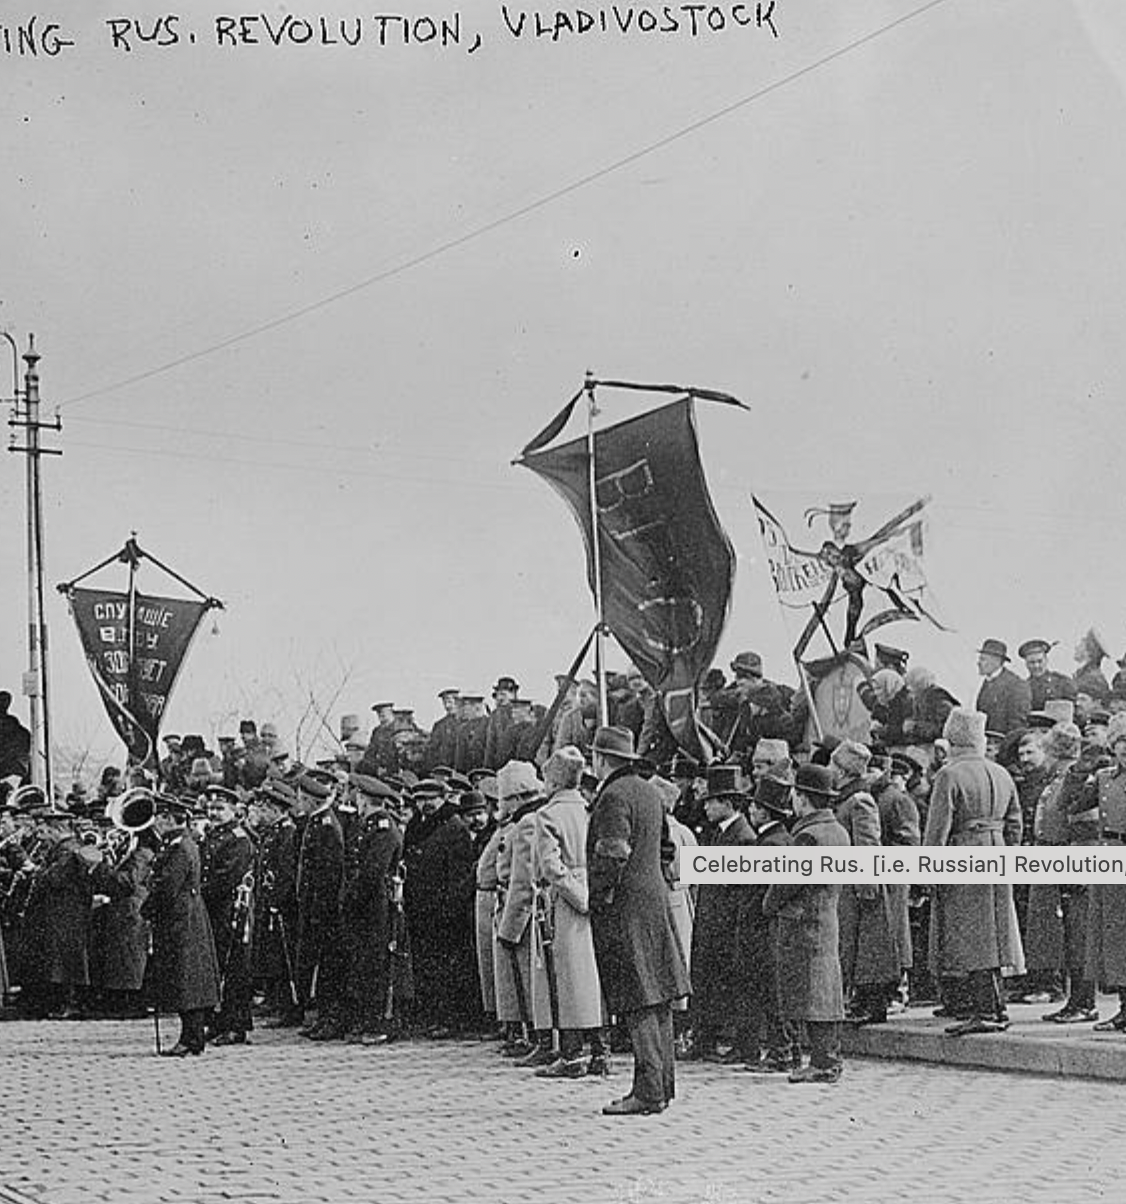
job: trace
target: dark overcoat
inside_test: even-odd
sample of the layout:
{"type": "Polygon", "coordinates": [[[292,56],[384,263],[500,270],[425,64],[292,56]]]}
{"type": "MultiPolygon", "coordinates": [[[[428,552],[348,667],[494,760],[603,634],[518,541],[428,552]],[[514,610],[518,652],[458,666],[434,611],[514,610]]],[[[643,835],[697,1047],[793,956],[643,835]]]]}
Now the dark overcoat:
{"type": "MultiPolygon", "coordinates": [[[[739,917],[749,905],[754,886],[737,884],[701,884],[698,889],[691,952],[692,981],[694,985],[692,1009],[710,1029],[736,1018],[745,988],[746,965],[739,957],[739,917]]],[[[754,830],[743,814],[737,814],[730,825],[711,839],[710,843],[716,846],[747,846],[757,843],[754,830]]]]}
{"type": "Polygon", "coordinates": [[[497,706],[488,719],[487,724],[483,766],[496,771],[514,758],[518,732],[512,717],[512,707],[507,706],[497,706]]]}
{"type": "Polygon", "coordinates": [[[186,833],[178,833],[166,842],[154,860],[149,882],[149,892],[140,911],[152,924],[153,951],[147,966],[146,978],[152,1000],[160,1010],[180,1012],[215,1007],[219,1001],[219,968],[207,912],[201,897],[199,851],[192,837],[186,833]]]}
{"type": "MultiPolygon", "coordinates": [[[[824,1022],[844,1019],[844,1007],[837,912],[840,884],[811,883],[771,884],[766,893],[762,911],[774,919],[775,951],[778,982],[779,1015],[784,1019],[824,1022]]],[[[804,816],[796,822],[791,832],[796,852],[806,847],[848,846],[849,835],[826,808],[804,816]]]]}
{"type": "MultiPolygon", "coordinates": [[[[1092,883],[1088,888],[1088,918],[1086,956],[1086,976],[1108,991],[1126,989],[1126,886],[1107,883],[1092,883]]],[[[1126,772],[1116,766],[1100,770],[1096,775],[1096,787],[1099,818],[1099,843],[1109,846],[1108,853],[1122,853],[1126,834],[1126,772]]]]}
{"type": "Polygon", "coordinates": [[[1029,683],[1004,667],[997,676],[990,680],[983,680],[976,700],[975,709],[986,714],[986,729],[1005,735],[1024,726],[1031,706],[1031,696],[1029,683]]]}
{"type": "Polygon", "coordinates": [[[440,766],[458,769],[456,764],[458,749],[459,730],[461,723],[457,716],[446,714],[436,721],[431,730],[427,745],[426,766],[427,773],[440,766]]]}
{"type": "Polygon", "coordinates": [[[93,894],[90,866],[79,854],[79,841],[69,837],[50,848],[44,866],[35,874],[20,936],[21,948],[18,969],[20,983],[48,983],[71,987],[89,985],[88,943],[93,894]]]}
{"type": "MultiPolygon", "coordinates": [[[[1008,884],[936,884],[931,897],[930,958],[933,974],[957,977],[981,969],[1011,968],[1016,974],[1024,971],[1024,959],[1011,888],[1008,884]]],[[[934,779],[923,844],[930,846],[988,848],[1021,843],[1022,817],[1015,784],[1006,770],[975,752],[956,749],[934,779]]]]}
{"type": "Polygon", "coordinates": [[[149,922],[141,915],[141,908],[149,890],[149,882],[156,853],[148,841],[139,841],[136,848],[116,867],[103,861],[92,873],[94,890],[110,900],[94,914],[99,936],[93,947],[97,950],[96,963],[91,969],[93,977],[101,988],[116,991],[138,991],[143,984],[151,937],[149,922]]]}
{"type": "MultiPolygon", "coordinates": [[[[377,1019],[384,1015],[389,998],[390,974],[393,965],[391,943],[394,934],[393,878],[401,862],[403,843],[403,831],[387,813],[377,812],[360,821],[348,852],[343,899],[343,911],[349,954],[348,993],[364,1018],[377,1019]]],[[[397,978],[392,1004],[405,1002],[406,983],[397,978]]]]}
{"type": "Polygon", "coordinates": [[[411,824],[406,835],[404,900],[410,937],[416,998],[421,1007],[438,1022],[455,1021],[479,1013],[476,966],[474,916],[476,851],[470,831],[452,804],[446,804],[432,817],[411,824]]]}
{"type": "MultiPolygon", "coordinates": [[[[912,956],[907,885],[870,883],[853,884],[843,885],[838,908],[841,966],[846,991],[857,985],[897,983],[903,970],[912,966],[912,956]]],[[[835,808],[838,820],[849,834],[852,845],[869,846],[896,843],[883,837],[881,809],[863,780],[855,779],[845,788],[835,808]]],[[[913,843],[918,844],[917,811],[913,843]]],[[[914,804],[905,794],[902,799],[914,810],[914,804]]]]}
{"type": "Polygon", "coordinates": [[[294,822],[287,817],[260,830],[256,855],[252,960],[254,976],[268,980],[286,979],[294,965],[298,920],[296,884],[297,864],[297,836],[294,822]]]}
{"type": "Polygon", "coordinates": [[[629,765],[617,769],[604,780],[592,808],[587,835],[589,899],[597,967],[609,1009],[618,1015],[685,997],[692,992],[687,971],[673,928],[666,880],[662,869],[663,807],[660,794],[629,765]]]}
{"type": "MultiPolygon", "coordinates": [[[[738,918],[737,962],[746,976],[749,988],[748,1000],[760,1000],[764,994],[775,995],[775,952],[772,920],[762,910],[768,888],[766,883],[758,882],[747,886],[738,918]]],[[[771,820],[761,826],[756,833],[757,842],[760,846],[785,848],[793,845],[793,838],[784,823],[779,820],[771,820]]]]}
{"type": "Polygon", "coordinates": [[[482,715],[462,721],[458,729],[455,761],[452,766],[463,775],[474,769],[485,767],[486,743],[490,717],[482,715]]]}
{"type": "Polygon", "coordinates": [[[247,832],[236,823],[210,828],[199,848],[201,863],[201,893],[207,910],[221,967],[226,960],[235,934],[234,929],[236,893],[246,874],[253,869],[255,859],[254,846],[247,832]]]}
{"type": "Polygon", "coordinates": [[[344,836],[340,820],[332,806],[307,816],[299,834],[296,884],[298,915],[295,967],[300,998],[304,1003],[312,999],[314,983],[318,984],[318,992],[324,999],[343,989],[339,939],[340,901],[344,860],[344,836]],[[325,981],[326,974],[337,974],[336,981],[325,981]]]}

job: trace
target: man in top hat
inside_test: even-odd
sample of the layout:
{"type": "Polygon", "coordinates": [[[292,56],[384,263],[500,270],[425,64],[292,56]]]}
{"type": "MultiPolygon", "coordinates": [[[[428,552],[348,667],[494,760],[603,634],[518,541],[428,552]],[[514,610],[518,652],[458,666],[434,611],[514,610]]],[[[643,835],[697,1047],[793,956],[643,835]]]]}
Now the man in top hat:
{"type": "Polygon", "coordinates": [[[484,758],[483,764],[495,771],[514,758],[514,747],[512,703],[519,693],[518,683],[511,676],[501,676],[493,689],[494,709],[488,720],[484,758]]]}
{"type": "Polygon", "coordinates": [[[400,968],[406,953],[401,912],[403,834],[395,791],[380,780],[357,774],[351,776],[358,816],[346,846],[341,908],[349,949],[347,999],[349,1040],[368,1046],[392,1040],[399,1030],[401,1018],[409,1002],[409,981],[400,968]]]}
{"type": "Polygon", "coordinates": [[[190,831],[191,805],[169,796],[157,796],[153,831],[163,843],[152,866],[148,893],[140,912],[152,924],[152,950],[145,976],[157,1010],[178,1012],[182,1027],[175,1046],[162,1051],[164,1057],[182,1057],[201,1054],[205,1047],[205,1020],[219,1001],[219,969],[208,914],[201,897],[200,854],[190,831]]]}
{"type": "Polygon", "coordinates": [[[1030,711],[1041,711],[1049,700],[1060,699],[1075,699],[1075,684],[1069,677],[1048,667],[1048,657],[1054,644],[1039,638],[1024,641],[1018,648],[1018,656],[1024,661],[1028,674],[1028,683],[1030,694],[1030,711]]]}
{"type": "Polygon", "coordinates": [[[284,781],[269,778],[253,795],[250,802],[249,818],[257,839],[254,873],[255,880],[252,961],[253,979],[264,987],[266,1009],[273,1017],[266,1027],[294,1027],[301,1023],[302,1016],[296,982],[295,963],[298,916],[296,888],[297,858],[297,831],[291,812],[297,801],[296,789],[284,781]]]}
{"type": "MultiPolygon", "coordinates": [[[[935,885],[932,895],[931,944],[932,972],[937,979],[959,980],[964,995],[960,1003],[948,987],[946,1013],[966,1017],[946,1030],[950,1036],[1003,1031],[1009,1025],[999,982],[1004,966],[1023,972],[1024,958],[1010,884],[946,883],[935,885]]],[[[991,847],[1020,844],[1022,833],[1020,805],[1015,785],[1007,770],[985,758],[985,714],[955,707],[946,721],[944,736],[950,746],[949,760],[935,774],[923,845],[991,847]]]]}
{"type": "Polygon", "coordinates": [[[459,723],[455,758],[452,763],[457,772],[465,774],[481,769],[492,772],[485,759],[489,720],[484,708],[484,696],[477,694],[464,694],[459,697],[458,711],[459,723]]]}
{"type": "MultiPolygon", "coordinates": [[[[733,1063],[749,1060],[749,1035],[740,1024],[743,1017],[743,1000],[748,984],[744,966],[738,958],[738,925],[741,911],[747,906],[750,886],[717,883],[699,885],[691,953],[695,990],[691,1000],[693,1043],[688,1059],[733,1063]],[[733,1043],[728,1053],[721,1055],[717,1046],[722,1038],[733,1043]]],[[[705,839],[707,844],[725,846],[754,845],[755,833],[742,811],[747,802],[739,765],[715,765],[707,770],[707,792],[702,801],[709,827],[705,839]]]]}
{"type": "Polygon", "coordinates": [[[640,776],[632,735],[627,729],[601,728],[592,742],[593,767],[602,784],[593,804],[587,836],[587,861],[592,930],[599,975],[609,1009],[625,1022],[635,1056],[633,1085],[629,1094],[604,1106],[606,1115],[639,1115],[663,1111],[675,1094],[674,1038],[671,1003],[690,994],[691,989],[683,955],[678,947],[667,904],[667,885],[662,866],[663,806],[659,792],[640,776]]]}
{"type": "Polygon", "coordinates": [[[983,678],[974,709],[986,715],[986,730],[994,731],[1004,736],[1024,726],[1031,706],[1030,685],[1006,667],[1009,660],[1006,643],[996,639],[986,639],[978,650],[977,659],[978,672],[983,678]]]}
{"type": "MultiPolygon", "coordinates": [[[[763,883],[753,883],[747,889],[745,904],[740,912],[738,927],[738,962],[745,968],[742,1027],[746,1033],[744,1070],[758,1074],[788,1073],[801,1061],[793,1024],[781,1018],[778,1007],[778,979],[772,922],[762,909],[768,887],[763,883]]],[[[757,776],[749,812],[758,845],[787,849],[793,842],[788,826],[793,818],[793,772],[788,767],[757,776]]]]}
{"type": "Polygon", "coordinates": [[[460,689],[448,688],[441,691],[438,696],[445,714],[434,723],[429,736],[425,766],[427,773],[440,765],[453,766],[457,758],[458,735],[460,726],[459,703],[460,689]]]}
{"type": "Polygon", "coordinates": [[[412,787],[411,798],[419,813],[409,822],[404,837],[405,886],[404,905],[410,930],[415,982],[416,1012],[426,1034],[438,1040],[470,1028],[479,1012],[475,1002],[477,978],[473,920],[476,854],[470,831],[459,814],[457,800],[440,781],[425,778],[412,787]]]}
{"type": "MultiPolygon", "coordinates": [[[[788,1077],[790,1083],[836,1083],[842,1070],[839,1031],[844,1014],[837,908],[841,885],[807,882],[769,885],[762,906],[765,914],[774,918],[779,1010],[782,1021],[804,1022],[810,1048],[809,1066],[792,1069],[788,1077]]],[[[808,847],[848,846],[850,837],[834,816],[833,770],[808,763],[797,768],[794,786],[794,824],[791,831],[796,852],[808,847]]]]}
{"type": "Polygon", "coordinates": [[[208,913],[220,968],[221,999],[219,1011],[212,1023],[209,1036],[216,1045],[245,1044],[252,1025],[250,963],[248,937],[252,914],[252,894],[254,846],[238,815],[239,797],[236,792],[219,785],[210,785],[202,794],[210,824],[200,849],[201,871],[201,894],[208,913]]]}

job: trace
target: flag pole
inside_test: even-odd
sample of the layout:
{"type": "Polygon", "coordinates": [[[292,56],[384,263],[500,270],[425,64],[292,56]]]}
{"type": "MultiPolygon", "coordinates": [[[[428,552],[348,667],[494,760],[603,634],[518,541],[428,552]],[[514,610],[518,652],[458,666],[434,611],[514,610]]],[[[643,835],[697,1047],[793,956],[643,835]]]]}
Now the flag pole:
{"type": "MultiPolygon", "coordinates": [[[[139,697],[136,657],[136,576],[138,561],[137,555],[129,554],[127,560],[129,573],[128,586],[128,642],[129,672],[128,676],[130,713],[135,714],[138,707],[139,697]]],[[[127,553],[135,546],[136,532],[134,530],[126,547],[127,553]]]]}
{"type": "Polygon", "coordinates": [[[604,616],[601,553],[596,490],[597,478],[596,464],[595,419],[598,414],[595,392],[596,382],[592,373],[587,370],[584,388],[588,403],[587,407],[588,491],[589,495],[595,606],[596,613],[595,656],[596,683],[598,687],[599,725],[608,724],[608,706],[604,654],[604,616]]]}

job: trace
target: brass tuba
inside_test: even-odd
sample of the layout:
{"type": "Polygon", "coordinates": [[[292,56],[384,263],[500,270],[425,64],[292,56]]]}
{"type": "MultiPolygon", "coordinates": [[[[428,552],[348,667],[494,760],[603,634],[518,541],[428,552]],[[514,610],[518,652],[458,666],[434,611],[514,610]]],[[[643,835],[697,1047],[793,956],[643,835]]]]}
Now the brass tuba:
{"type": "Polygon", "coordinates": [[[151,826],[154,822],[156,811],[156,801],[154,793],[146,787],[134,787],[113,799],[105,810],[114,828],[131,835],[135,835],[151,826]]]}

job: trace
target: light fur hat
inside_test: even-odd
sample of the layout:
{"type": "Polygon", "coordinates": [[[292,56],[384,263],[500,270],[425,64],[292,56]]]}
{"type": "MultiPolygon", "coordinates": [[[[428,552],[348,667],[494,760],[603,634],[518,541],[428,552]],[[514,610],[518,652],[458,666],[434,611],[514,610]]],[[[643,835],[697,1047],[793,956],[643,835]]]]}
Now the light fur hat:
{"type": "Polygon", "coordinates": [[[754,752],[764,757],[768,756],[775,761],[781,761],[789,759],[790,755],[789,743],[785,739],[762,737],[755,744],[754,752]]]}
{"type": "Polygon", "coordinates": [[[583,753],[574,745],[567,745],[559,748],[553,753],[544,766],[544,784],[549,791],[577,787],[586,763],[583,753]]]}
{"type": "Polygon", "coordinates": [[[853,776],[860,776],[866,772],[871,758],[871,753],[868,747],[856,741],[850,740],[844,740],[833,751],[830,758],[830,763],[844,773],[853,776]]]}
{"type": "Polygon", "coordinates": [[[543,793],[543,785],[533,764],[525,761],[510,761],[497,772],[498,793],[501,800],[521,795],[534,795],[543,793]]]}
{"type": "Polygon", "coordinates": [[[979,711],[958,707],[951,710],[944,724],[943,736],[953,748],[972,748],[983,756],[986,745],[986,715],[979,711]]]}
{"type": "Polygon", "coordinates": [[[1073,723],[1058,723],[1050,729],[1045,738],[1044,746],[1047,753],[1052,756],[1065,759],[1077,757],[1081,751],[1082,738],[1078,726],[1073,723]]]}

